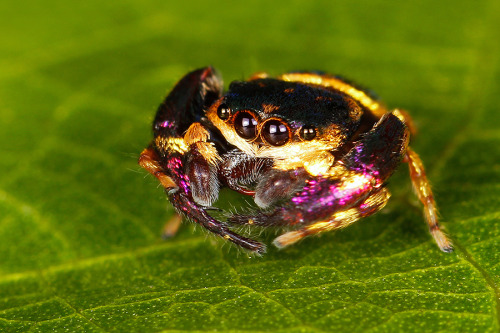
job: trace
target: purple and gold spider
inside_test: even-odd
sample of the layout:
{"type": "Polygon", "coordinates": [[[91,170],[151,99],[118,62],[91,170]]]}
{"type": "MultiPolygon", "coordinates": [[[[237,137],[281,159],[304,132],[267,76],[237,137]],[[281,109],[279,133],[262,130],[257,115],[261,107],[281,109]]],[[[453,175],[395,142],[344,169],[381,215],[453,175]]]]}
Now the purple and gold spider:
{"type": "Polygon", "coordinates": [[[420,158],[408,145],[413,126],[408,113],[398,109],[390,111],[370,93],[337,76],[314,72],[290,72],[271,79],[265,74],[256,74],[246,81],[233,81],[227,92],[223,93],[221,79],[213,68],[209,67],[191,72],[181,79],[159,107],[153,124],[154,140],[140,155],[139,164],[160,181],[178,214],[169,225],[169,233],[174,233],[182,217],[186,217],[223,238],[253,252],[264,253],[266,249],[264,244],[236,233],[230,229],[237,225],[293,227],[272,241],[279,248],[283,248],[307,236],[345,227],[382,209],[391,197],[385,183],[402,161],[408,164],[414,189],[423,205],[425,217],[431,233],[440,249],[445,252],[453,251],[452,245],[439,226],[435,201],[420,158]],[[252,197],[259,209],[249,214],[233,214],[225,221],[219,221],[207,213],[217,199],[222,186],[252,197]]]}

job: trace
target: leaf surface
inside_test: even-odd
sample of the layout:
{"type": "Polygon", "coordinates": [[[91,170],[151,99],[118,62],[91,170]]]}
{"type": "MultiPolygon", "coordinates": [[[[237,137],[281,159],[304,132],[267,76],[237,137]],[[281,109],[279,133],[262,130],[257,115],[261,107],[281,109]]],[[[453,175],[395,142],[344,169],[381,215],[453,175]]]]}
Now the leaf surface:
{"type": "MultiPolygon", "coordinates": [[[[173,332],[182,331],[265,332],[449,332],[456,331],[497,332],[500,328],[500,132],[499,5],[498,1],[452,2],[340,1],[336,2],[264,1],[220,4],[147,1],[103,2],[68,2],[49,0],[0,3],[0,155],[0,331],[173,332]],[[262,70],[275,74],[291,70],[321,70],[341,74],[377,91],[390,106],[409,109],[420,130],[412,145],[426,164],[444,224],[457,247],[453,254],[441,253],[430,238],[408,179],[408,172],[403,166],[391,179],[392,200],[384,211],[341,231],[310,238],[282,252],[272,248],[264,257],[252,258],[187,223],[172,240],[161,241],[160,228],[173,212],[157,183],[136,165],[138,156],[151,138],[150,125],[158,102],[187,71],[208,65],[218,68],[228,82],[262,70]]],[[[219,200],[224,207],[245,206],[245,200],[226,191],[219,200]]],[[[270,243],[275,234],[254,235],[270,243]]]]}

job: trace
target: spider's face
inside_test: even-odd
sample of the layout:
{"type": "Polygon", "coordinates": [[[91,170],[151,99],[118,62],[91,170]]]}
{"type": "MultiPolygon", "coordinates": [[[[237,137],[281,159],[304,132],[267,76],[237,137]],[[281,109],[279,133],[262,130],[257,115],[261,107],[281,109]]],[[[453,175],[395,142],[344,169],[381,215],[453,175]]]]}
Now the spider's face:
{"type": "Polygon", "coordinates": [[[347,141],[358,127],[363,111],[362,107],[352,98],[341,92],[319,86],[297,82],[290,82],[277,79],[260,78],[242,82],[236,81],[231,84],[228,92],[208,109],[207,116],[210,120],[221,132],[227,141],[249,155],[284,160],[295,160],[325,151],[335,150],[347,141]]]}

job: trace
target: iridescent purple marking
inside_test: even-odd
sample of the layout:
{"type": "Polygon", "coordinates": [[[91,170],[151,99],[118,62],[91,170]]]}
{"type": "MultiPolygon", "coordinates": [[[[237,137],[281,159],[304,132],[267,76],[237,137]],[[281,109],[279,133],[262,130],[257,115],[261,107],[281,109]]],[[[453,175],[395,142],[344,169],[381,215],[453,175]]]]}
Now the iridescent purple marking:
{"type": "Polygon", "coordinates": [[[332,207],[339,208],[347,207],[351,206],[368,195],[372,189],[373,177],[367,173],[362,173],[359,178],[359,182],[349,182],[351,178],[344,182],[338,180],[334,182],[330,179],[326,178],[322,178],[318,180],[309,181],[307,186],[304,187],[302,191],[295,196],[291,200],[296,207],[307,207],[307,213],[317,215],[323,215],[322,211],[327,214],[332,211],[332,207]]]}
{"type": "Polygon", "coordinates": [[[177,157],[172,157],[168,159],[167,164],[167,168],[171,173],[174,177],[176,181],[176,183],[182,190],[185,194],[189,194],[190,196],[190,184],[188,176],[184,173],[183,166],[183,164],[181,158],[176,156],[177,157]]]}
{"type": "Polygon", "coordinates": [[[174,121],[166,120],[162,122],[157,124],[156,127],[158,130],[161,129],[175,129],[176,127],[176,123],[174,121]]]}

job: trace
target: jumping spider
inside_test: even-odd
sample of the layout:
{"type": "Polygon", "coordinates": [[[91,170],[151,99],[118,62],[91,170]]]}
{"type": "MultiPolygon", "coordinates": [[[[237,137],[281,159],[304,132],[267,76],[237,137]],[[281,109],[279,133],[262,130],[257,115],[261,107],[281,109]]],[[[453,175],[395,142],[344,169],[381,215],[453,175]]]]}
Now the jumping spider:
{"type": "Polygon", "coordinates": [[[374,214],[384,207],[391,195],[384,184],[401,162],[408,163],[413,186],[424,207],[425,217],[431,233],[440,249],[445,252],[452,252],[452,245],[439,227],[434,199],[420,157],[408,146],[412,123],[407,113],[398,109],[390,111],[368,92],[339,77],[317,72],[291,72],[271,79],[265,74],[256,74],[247,81],[234,81],[223,95],[222,81],[213,68],[209,67],[191,72],[181,79],[159,107],[153,125],[154,139],[141,155],[138,163],[160,181],[177,213],[173,229],[180,223],[181,216],[186,217],[225,239],[251,251],[265,253],[265,245],[231,231],[230,226],[243,225],[296,227],[274,239],[274,245],[282,248],[294,243],[306,236],[345,227],[361,218],[374,214]],[[253,197],[260,210],[250,214],[232,214],[225,223],[215,219],[206,212],[218,198],[220,188],[225,187],[253,197]]]}

